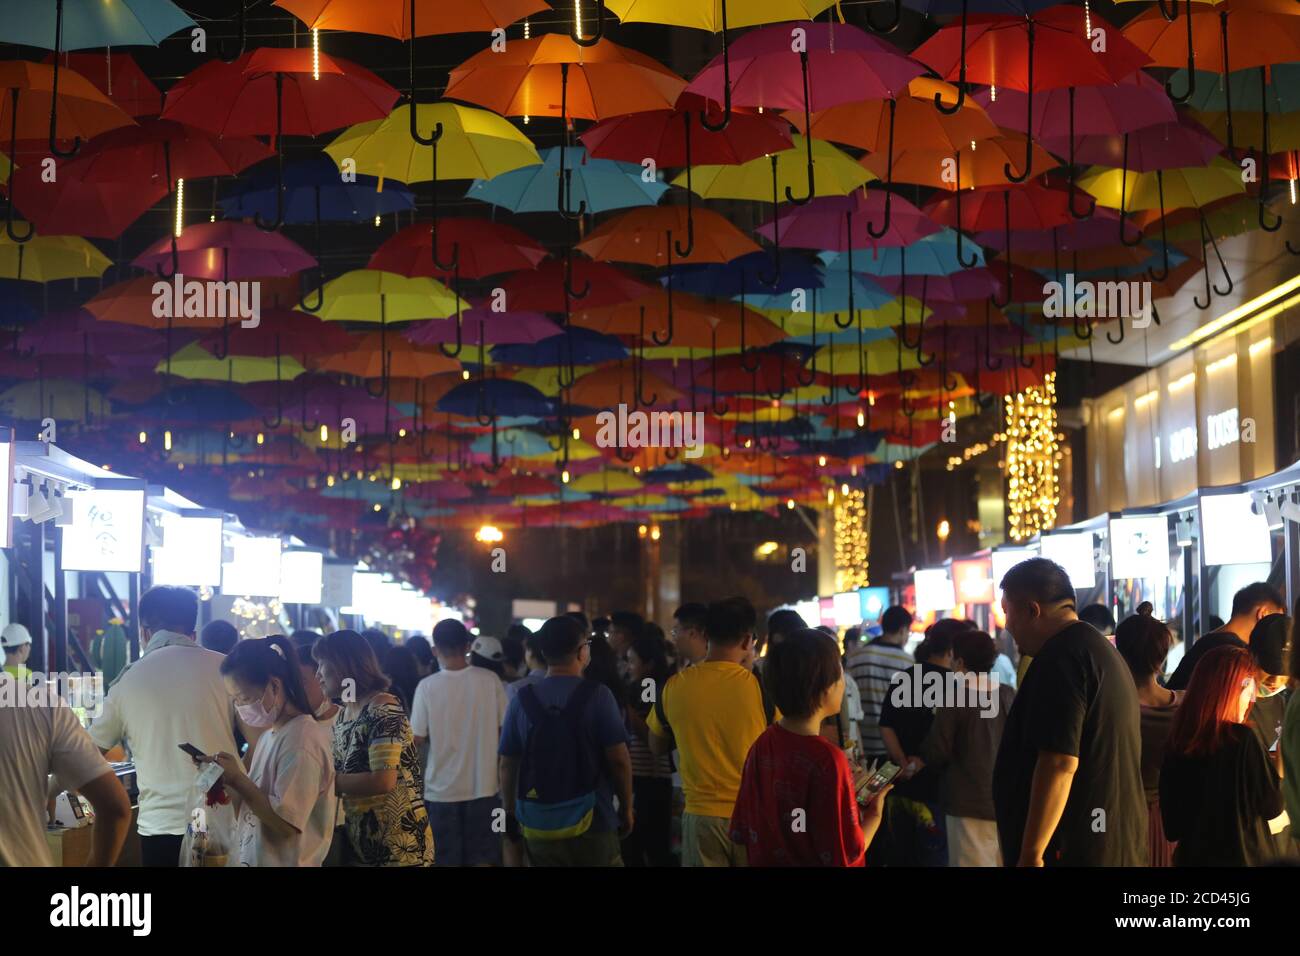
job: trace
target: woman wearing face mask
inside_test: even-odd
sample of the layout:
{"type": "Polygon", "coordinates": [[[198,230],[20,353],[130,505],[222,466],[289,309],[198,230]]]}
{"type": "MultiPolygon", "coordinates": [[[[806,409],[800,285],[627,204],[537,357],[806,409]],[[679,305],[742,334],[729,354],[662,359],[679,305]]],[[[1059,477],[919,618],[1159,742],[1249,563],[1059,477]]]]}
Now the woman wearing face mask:
{"type": "Polygon", "coordinates": [[[337,779],[337,792],[343,800],[351,864],[366,866],[433,866],[434,846],[426,808],[422,800],[423,776],[409,720],[398,699],[389,692],[390,683],[367,641],[355,631],[343,630],[319,639],[313,649],[319,682],[326,696],[343,704],[333,726],[333,756],[337,779]]]}
{"type": "Polygon", "coordinates": [[[1212,649],[1195,665],[1183,700],[1174,717],[1159,778],[1159,802],[1166,838],[1178,844],[1173,855],[1174,866],[1250,866],[1269,863],[1277,855],[1269,823],[1283,812],[1283,800],[1276,771],[1254,731],[1245,724],[1255,697],[1255,664],[1246,648],[1226,646],[1212,649]]]}
{"type": "Polygon", "coordinates": [[[239,863],[244,866],[320,866],[329,850],[335,816],[334,773],[328,730],[312,716],[293,645],[282,635],[240,642],[219,668],[241,719],[252,727],[265,728],[255,746],[247,774],[239,758],[226,752],[202,758],[217,763],[225,771],[222,779],[235,798],[239,863]]]}

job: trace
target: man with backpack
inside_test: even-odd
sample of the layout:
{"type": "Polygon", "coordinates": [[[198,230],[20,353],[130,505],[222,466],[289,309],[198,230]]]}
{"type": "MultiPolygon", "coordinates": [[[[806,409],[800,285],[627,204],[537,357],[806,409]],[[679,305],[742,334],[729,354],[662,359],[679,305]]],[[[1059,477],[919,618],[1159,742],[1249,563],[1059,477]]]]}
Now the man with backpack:
{"type": "Polygon", "coordinates": [[[746,848],[731,841],[730,824],[749,748],[771,722],[773,716],[757,677],[742,663],[752,650],[757,616],[750,601],[738,596],[708,606],[705,623],[708,651],[703,661],[669,679],[647,720],[650,750],[657,754],[678,750],[686,805],[682,820],[682,866],[745,866],[746,848]]]}
{"type": "Polygon", "coordinates": [[[538,646],[548,666],[545,679],[521,688],[510,702],[504,720],[499,749],[499,768],[507,839],[516,846],[523,841],[533,866],[621,866],[620,839],[631,833],[634,824],[632,770],[624,720],[612,693],[602,684],[581,676],[590,658],[590,642],[582,625],[571,617],[550,618],[538,633],[538,646]],[[616,813],[613,798],[617,793],[619,806],[616,813]]]}

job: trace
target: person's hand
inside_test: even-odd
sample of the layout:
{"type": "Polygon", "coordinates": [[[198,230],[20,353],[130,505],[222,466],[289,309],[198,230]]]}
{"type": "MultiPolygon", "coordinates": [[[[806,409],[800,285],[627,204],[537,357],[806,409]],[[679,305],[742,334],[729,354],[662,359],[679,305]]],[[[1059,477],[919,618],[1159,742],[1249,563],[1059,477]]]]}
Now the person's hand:
{"type": "Polygon", "coordinates": [[[871,820],[878,820],[882,818],[886,794],[894,788],[892,782],[877,791],[863,791],[859,805],[861,821],[865,822],[871,820]]]}
{"type": "Polygon", "coordinates": [[[1041,856],[1035,857],[1023,851],[1017,864],[1020,867],[1035,867],[1040,868],[1045,866],[1041,856]]]}
{"type": "Polygon", "coordinates": [[[630,835],[634,828],[635,824],[634,812],[631,805],[620,807],[620,818],[619,833],[620,839],[625,839],[630,835]]]}
{"type": "Polygon", "coordinates": [[[513,840],[507,837],[502,841],[503,865],[507,867],[521,867],[525,866],[524,853],[524,841],[520,840],[513,840]]]}
{"type": "Polygon", "coordinates": [[[220,752],[203,757],[199,763],[217,763],[224,771],[220,780],[238,791],[241,783],[248,780],[243,764],[237,756],[224,752],[220,752]]]}

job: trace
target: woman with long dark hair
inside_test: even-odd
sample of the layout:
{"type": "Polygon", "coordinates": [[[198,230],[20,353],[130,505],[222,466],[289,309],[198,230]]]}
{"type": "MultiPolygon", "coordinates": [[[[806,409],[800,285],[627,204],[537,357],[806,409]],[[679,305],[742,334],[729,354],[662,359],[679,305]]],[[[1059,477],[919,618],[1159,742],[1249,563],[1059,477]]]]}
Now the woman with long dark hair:
{"type": "Polygon", "coordinates": [[[1247,866],[1270,862],[1276,853],[1268,822],[1282,814],[1283,802],[1278,777],[1256,734],[1244,723],[1255,698],[1255,665],[1248,650],[1224,645],[1205,654],[1193,670],[1184,698],[1174,718],[1159,779],[1159,802],[1166,837],[1178,844],[1172,857],[1176,866],[1247,866]]]}
{"type": "Polygon", "coordinates": [[[672,783],[673,766],[670,754],[655,755],[649,750],[646,718],[662,692],[671,672],[667,659],[667,642],[647,628],[643,634],[634,638],[628,652],[630,679],[626,720],[629,731],[629,751],[631,756],[636,827],[622,842],[622,854],[625,866],[670,866],[674,864],[671,851],[672,783]]]}
{"type": "Polygon", "coordinates": [[[398,699],[389,692],[390,679],[382,670],[368,641],[355,631],[344,630],[322,637],[313,647],[320,683],[327,697],[341,702],[343,709],[336,719],[333,734],[333,758],[337,776],[337,791],[343,801],[352,864],[367,866],[432,866],[434,847],[426,809],[421,798],[422,773],[409,720],[398,699]]]}
{"type": "Polygon", "coordinates": [[[1148,813],[1148,845],[1150,866],[1172,867],[1174,845],[1167,839],[1162,823],[1158,796],[1160,772],[1177,709],[1183,694],[1161,686],[1158,681],[1173,643],[1172,633],[1166,624],[1152,616],[1149,603],[1143,603],[1146,609],[1123,620],[1115,630],[1115,644],[1133,676],[1140,706],[1141,768],[1148,813]]]}
{"type": "Polygon", "coordinates": [[[241,719],[251,727],[266,728],[256,742],[247,773],[238,756],[222,752],[201,759],[220,765],[224,772],[222,779],[234,793],[237,813],[236,849],[240,866],[321,866],[328,852],[333,832],[336,803],[329,731],[315,719],[302,680],[297,656],[291,641],[280,634],[267,638],[238,642],[219,667],[241,719]]]}

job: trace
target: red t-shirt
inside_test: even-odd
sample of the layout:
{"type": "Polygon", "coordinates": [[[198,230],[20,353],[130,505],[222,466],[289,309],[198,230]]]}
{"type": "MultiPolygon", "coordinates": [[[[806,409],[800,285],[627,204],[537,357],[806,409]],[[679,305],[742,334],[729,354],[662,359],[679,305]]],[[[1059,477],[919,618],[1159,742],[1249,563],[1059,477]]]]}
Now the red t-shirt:
{"type": "Polygon", "coordinates": [[[843,752],[823,737],[798,735],[774,723],[754,742],[747,756],[730,827],[732,841],[747,847],[749,866],[865,866],[865,848],[850,766],[843,752]]]}

